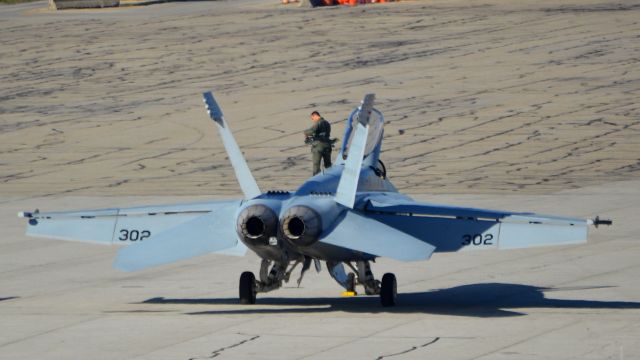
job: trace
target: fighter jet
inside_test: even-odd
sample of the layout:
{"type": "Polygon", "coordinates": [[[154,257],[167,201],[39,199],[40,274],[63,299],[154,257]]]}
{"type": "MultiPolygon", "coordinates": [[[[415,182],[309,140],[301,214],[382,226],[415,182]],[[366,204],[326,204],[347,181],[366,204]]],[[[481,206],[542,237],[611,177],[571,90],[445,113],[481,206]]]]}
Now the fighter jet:
{"type": "Polygon", "coordinates": [[[252,174],[212,93],[203,93],[207,113],[216,124],[243,194],[243,199],[167,205],[65,212],[22,212],[17,215],[28,219],[26,235],[111,245],[130,245],[119,249],[113,266],[124,271],[135,271],[211,253],[244,256],[248,248],[262,259],[258,278],[251,272],[242,272],[239,282],[239,303],[255,304],[256,294],[275,290],[286,284],[295,268],[302,265],[298,285],[312,263],[319,272],[323,261],[331,277],[351,296],[362,287],[366,295],[379,295],[382,306],[394,306],[397,298],[397,282],[394,274],[388,272],[379,280],[374,277],[370,264],[379,256],[404,261],[428,260],[434,252],[470,251],[484,249],[511,249],[586,243],[589,225],[611,224],[610,220],[573,218],[442,205],[415,201],[397,190],[388,179],[385,165],[380,159],[384,126],[384,114],[373,108],[374,94],[366,95],[359,106],[349,114],[340,151],[333,166],[307,180],[295,191],[261,191],[252,174]]]}

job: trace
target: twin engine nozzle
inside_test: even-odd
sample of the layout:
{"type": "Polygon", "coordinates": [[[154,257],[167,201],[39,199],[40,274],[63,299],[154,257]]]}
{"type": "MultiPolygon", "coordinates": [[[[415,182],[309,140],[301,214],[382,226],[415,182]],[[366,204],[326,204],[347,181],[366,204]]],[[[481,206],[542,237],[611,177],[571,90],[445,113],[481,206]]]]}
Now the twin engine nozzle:
{"type": "Polygon", "coordinates": [[[237,233],[248,246],[262,246],[269,245],[270,238],[277,237],[279,233],[284,240],[294,247],[311,245],[317,241],[322,231],[322,220],[319,214],[311,208],[303,205],[297,205],[291,207],[285,211],[280,222],[274,210],[263,204],[255,204],[247,207],[241,211],[237,219],[237,233]]]}
{"type": "Polygon", "coordinates": [[[237,233],[244,243],[251,246],[269,245],[269,239],[276,236],[277,232],[278,220],[276,213],[268,206],[261,204],[249,206],[242,210],[237,218],[236,229],[237,233]]]}
{"type": "Polygon", "coordinates": [[[317,241],[322,231],[322,220],[319,214],[314,210],[309,207],[301,205],[297,205],[286,210],[282,217],[281,226],[283,236],[292,246],[307,246],[311,245],[317,241]]]}

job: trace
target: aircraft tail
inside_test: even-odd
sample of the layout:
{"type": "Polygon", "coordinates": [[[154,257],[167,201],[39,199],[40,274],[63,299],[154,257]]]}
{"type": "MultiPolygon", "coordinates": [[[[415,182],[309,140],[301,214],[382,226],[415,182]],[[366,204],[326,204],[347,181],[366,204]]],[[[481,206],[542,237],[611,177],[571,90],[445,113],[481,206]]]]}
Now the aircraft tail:
{"type": "Polygon", "coordinates": [[[233,168],[237,179],[246,199],[251,199],[257,197],[262,193],[259,188],[236,141],[223,117],[222,112],[215,99],[212,92],[205,92],[203,95],[205,105],[208,113],[211,118],[216,124],[233,168]]]}
{"type": "MultiPolygon", "coordinates": [[[[352,115],[351,120],[351,126],[353,137],[349,142],[347,159],[344,164],[345,168],[342,173],[336,192],[335,201],[349,208],[353,208],[360,174],[366,150],[369,134],[369,122],[373,108],[375,98],[375,94],[366,94],[356,116],[352,115]]],[[[343,155],[347,148],[343,146],[343,155]]]]}

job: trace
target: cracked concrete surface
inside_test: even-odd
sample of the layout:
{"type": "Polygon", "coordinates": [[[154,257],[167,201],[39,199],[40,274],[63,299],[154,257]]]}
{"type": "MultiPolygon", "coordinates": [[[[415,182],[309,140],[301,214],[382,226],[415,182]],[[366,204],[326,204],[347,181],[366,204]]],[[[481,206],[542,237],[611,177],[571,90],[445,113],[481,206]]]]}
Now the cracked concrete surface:
{"type": "Polygon", "coordinates": [[[0,358],[5,359],[176,359],[237,358],[276,359],[375,358],[504,359],[632,359],[640,357],[640,285],[638,281],[640,188],[639,106],[640,8],[634,1],[419,1],[361,7],[307,10],[266,1],[236,1],[177,3],[102,11],[45,12],[46,2],[0,7],[0,225],[4,231],[0,241],[0,358]],[[260,185],[266,189],[293,189],[310,174],[309,154],[300,134],[312,109],[317,109],[334,123],[335,135],[341,136],[344,118],[366,92],[376,92],[387,121],[383,156],[393,182],[403,191],[432,202],[585,217],[612,217],[615,225],[592,230],[588,245],[515,251],[437,254],[429,262],[403,263],[381,259],[372,267],[377,277],[392,270],[399,277],[399,307],[382,310],[376,297],[339,298],[340,289],[325,272],[308,274],[299,289],[293,284],[273,293],[259,295],[256,306],[237,306],[237,278],[242,271],[259,269],[257,257],[206,256],[138,273],[122,273],[110,268],[116,249],[24,237],[24,221],[15,217],[16,211],[121,206],[238,196],[239,190],[215,130],[203,109],[200,92],[213,89],[260,185]]]}
{"type": "Polygon", "coordinates": [[[5,331],[0,332],[0,358],[187,359],[191,358],[318,359],[350,357],[356,359],[396,358],[499,359],[528,358],[633,359],[639,357],[640,307],[638,224],[635,217],[640,208],[640,181],[628,181],[562,191],[546,195],[472,195],[432,194],[414,195],[419,199],[442,203],[502,209],[523,210],[591,218],[597,214],[614,219],[614,226],[591,229],[587,245],[510,251],[492,251],[437,254],[428,262],[404,263],[380,258],[373,266],[375,276],[392,271],[398,276],[398,306],[392,309],[382,308],[377,297],[339,297],[341,289],[325,271],[308,273],[299,289],[293,281],[276,292],[258,295],[257,305],[243,306],[237,305],[237,281],[242,270],[258,271],[260,259],[250,254],[242,258],[211,255],[135,273],[122,273],[111,268],[116,248],[24,237],[25,221],[15,218],[16,211],[44,207],[61,210],[82,207],[104,207],[199,200],[205,197],[43,197],[28,199],[4,197],[0,207],[0,225],[5,230],[0,242],[0,313],[5,331]]]}
{"type": "Polygon", "coordinates": [[[366,92],[377,92],[377,104],[387,118],[383,158],[400,190],[416,193],[541,193],[636,178],[640,169],[640,114],[637,100],[640,90],[639,66],[640,10],[633,1],[503,2],[422,1],[361,7],[309,10],[252,0],[239,3],[162,4],[141,8],[102,11],[38,12],[29,4],[19,10],[4,6],[0,12],[3,30],[0,76],[0,155],[0,194],[42,195],[69,194],[79,195],[236,194],[238,189],[224,151],[202,106],[200,92],[213,88],[258,180],[265,188],[290,189],[301,183],[310,172],[308,148],[302,144],[301,130],[308,126],[308,113],[316,108],[334,123],[334,135],[341,136],[345,118],[366,92]]]}

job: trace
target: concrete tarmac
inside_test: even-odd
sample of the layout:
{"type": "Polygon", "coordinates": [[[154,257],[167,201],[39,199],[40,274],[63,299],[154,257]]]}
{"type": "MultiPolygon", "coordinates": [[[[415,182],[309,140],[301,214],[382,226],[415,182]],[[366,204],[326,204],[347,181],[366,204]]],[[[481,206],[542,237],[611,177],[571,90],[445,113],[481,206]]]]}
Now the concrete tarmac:
{"type": "Polygon", "coordinates": [[[318,110],[333,123],[333,136],[342,137],[345,118],[368,91],[377,93],[376,106],[385,114],[386,124],[382,159],[393,168],[394,184],[411,193],[498,193],[537,194],[636,178],[640,169],[640,120],[638,67],[640,63],[640,8],[635,1],[465,1],[461,0],[401,2],[367,6],[308,9],[279,5],[277,0],[246,0],[242,1],[180,2],[137,8],[49,12],[44,2],[0,9],[2,32],[0,59],[0,154],[0,193],[15,195],[189,195],[210,194],[232,196],[239,191],[220,141],[202,106],[201,91],[213,90],[255,174],[265,188],[290,189],[304,181],[311,170],[309,148],[303,144],[302,130],[308,127],[311,110],[318,110]]]}
{"type": "Polygon", "coordinates": [[[640,181],[630,181],[542,195],[445,195],[415,196],[421,199],[454,204],[589,217],[599,214],[614,219],[614,226],[592,229],[587,245],[510,251],[484,251],[435,255],[429,262],[402,263],[381,258],[372,268],[377,276],[393,271],[399,279],[399,305],[393,309],[381,308],[378,297],[360,296],[342,299],[340,287],[332,281],[326,270],[308,273],[299,289],[295,285],[296,273],[286,288],[258,296],[257,305],[237,305],[237,281],[242,270],[258,271],[259,259],[253,254],[240,258],[211,255],[136,273],[123,273],[110,268],[117,248],[24,237],[25,220],[15,218],[16,211],[36,208],[63,209],[187,201],[193,198],[142,197],[128,198],[69,197],[16,200],[5,197],[0,208],[0,223],[4,231],[0,246],[0,316],[4,328],[0,334],[0,359],[59,359],[80,358],[103,359],[206,359],[215,357],[245,359],[323,359],[334,358],[371,359],[391,358],[504,359],[640,359],[640,271],[637,214],[640,210],[640,181]]]}
{"type": "Polygon", "coordinates": [[[0,7],[0,281],[0,359],[205,359],[209,358],[302,359],[350,358],[357,359],[640,359],[639,221],[640,206],[639,73],[640,6],[634,1],[572,0],[560,1],[415,1],[350,8],[304,9],[271,1],[184,2],[97,11],[48,12],[45,2],[0,7]],[[332,121],[335,136],[341,136],[345,118],[366,92],[376,92],[387,121],[382,158],[399,190],[432,202],[592,218],[597,215],[614,219],[614,226],[593,229],[586,245],[539,249],[436,254],[429,262],[405,263],[381,259],[372,268],[377,276],[394,271],[399,281],[399,306],[383,310],[377,297],[340,298],[341,290],[325,272],[308,274],[302,284],[259,296],[256,306],[237,305],[237,281],[242,270],[258,271],[259,259],[253,255],[240,258],[210,255],[137,273],[123,273],[110,268],[117,248],[24,237],[26,221],[16,218],[17,211],[93,208],[237,197],[240,192],[214,128],[203,109],[200,92],[213,89],[262,189],[293,189],[309,176],[311,156],[300,135],[315,108],[332,121]]]}

